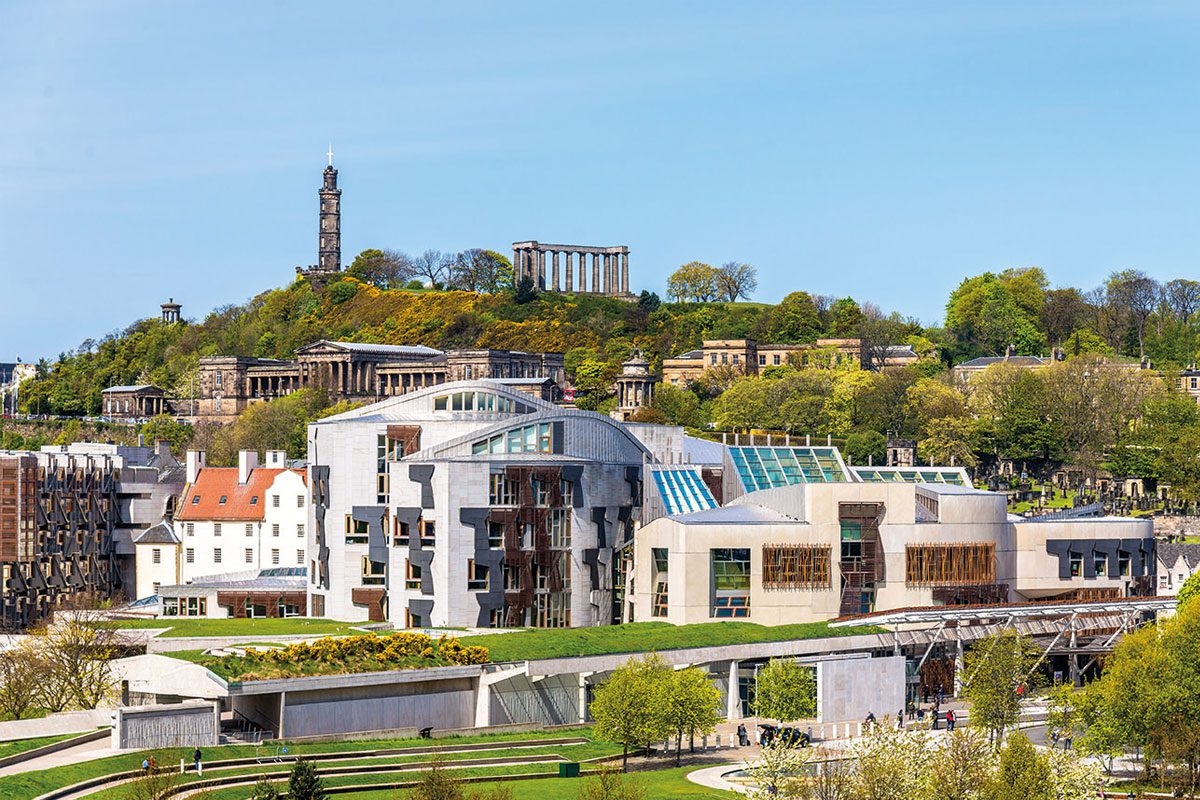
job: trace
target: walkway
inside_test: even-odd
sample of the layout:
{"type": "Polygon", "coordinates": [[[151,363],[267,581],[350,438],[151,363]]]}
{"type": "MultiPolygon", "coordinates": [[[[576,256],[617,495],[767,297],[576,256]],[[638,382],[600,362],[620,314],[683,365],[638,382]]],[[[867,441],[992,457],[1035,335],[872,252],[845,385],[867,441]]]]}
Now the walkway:
{"type": "MultiPolygon", "coordinates": [[[[0,769],[0,777],[74,764],[121,754],[122,751],[111,748],[109,737],[85,743],[0,769]]],[[[130,757],[132,761],[136,757],[131,754],[130,757]]]]}

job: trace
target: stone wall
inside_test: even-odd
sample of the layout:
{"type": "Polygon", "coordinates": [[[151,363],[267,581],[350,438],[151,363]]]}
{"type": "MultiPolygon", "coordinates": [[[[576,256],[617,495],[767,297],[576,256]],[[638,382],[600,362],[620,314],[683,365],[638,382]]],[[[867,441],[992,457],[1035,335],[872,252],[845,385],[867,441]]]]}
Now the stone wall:
{"type": "Polygon", "coordinates": [[[195,700],[178,704],[125,707],[117,709],[112,733],[112,747],[119,749],[144,749],[174,747],[210,747],[218,744],[220,725],[220,702],[195,700]]]}

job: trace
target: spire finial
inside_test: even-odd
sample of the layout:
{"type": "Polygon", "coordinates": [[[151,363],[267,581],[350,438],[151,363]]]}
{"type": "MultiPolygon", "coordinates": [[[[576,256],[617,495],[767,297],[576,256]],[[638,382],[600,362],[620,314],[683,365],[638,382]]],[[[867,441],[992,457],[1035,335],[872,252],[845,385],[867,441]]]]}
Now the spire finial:
{"type": "Polygon", "coordinates": [[[333,155],[332,146],[330,142],[327,154],[328,166],[332,167],[332,161],[333,155]]]}

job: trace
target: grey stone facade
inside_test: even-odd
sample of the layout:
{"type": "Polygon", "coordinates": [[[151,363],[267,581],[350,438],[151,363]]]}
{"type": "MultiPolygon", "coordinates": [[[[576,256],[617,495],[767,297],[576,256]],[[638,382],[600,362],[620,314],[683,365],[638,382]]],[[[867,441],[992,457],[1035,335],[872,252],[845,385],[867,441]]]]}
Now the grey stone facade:
{"type": "Polygon", "coordinates": [[[541,291],[592,293],[623,297],[631,297],[629,278],[629,248],[625,246],[600,247],[579,245],[547,244],[532,240],[513,243],[513,266],[516,280],[529,276],[541,291]],[[560,280],[560,254],[564,257],[562,279],[560,280]],[[590,272],[588,262],[589,255],[591,259],[590,272]]]}

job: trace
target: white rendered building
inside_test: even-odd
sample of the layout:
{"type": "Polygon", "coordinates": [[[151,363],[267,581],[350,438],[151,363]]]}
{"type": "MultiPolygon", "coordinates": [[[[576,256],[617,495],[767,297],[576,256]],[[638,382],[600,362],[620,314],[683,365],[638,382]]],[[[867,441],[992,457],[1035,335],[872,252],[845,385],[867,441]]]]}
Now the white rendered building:
{"type": "Polygon", "coordinates": [[[604,415],[560,407],[493,381],[461,381],[416,391],[310,424],[308,446],[313,504],[309,516],[309,614],[347,620],[388,620],[399,626],[586,626],[609,623],[620,603],[613,590],[620,580],[613,554],[631,535],[642,502],[640,477],[647,449],[626,427],[604,415]]]}

